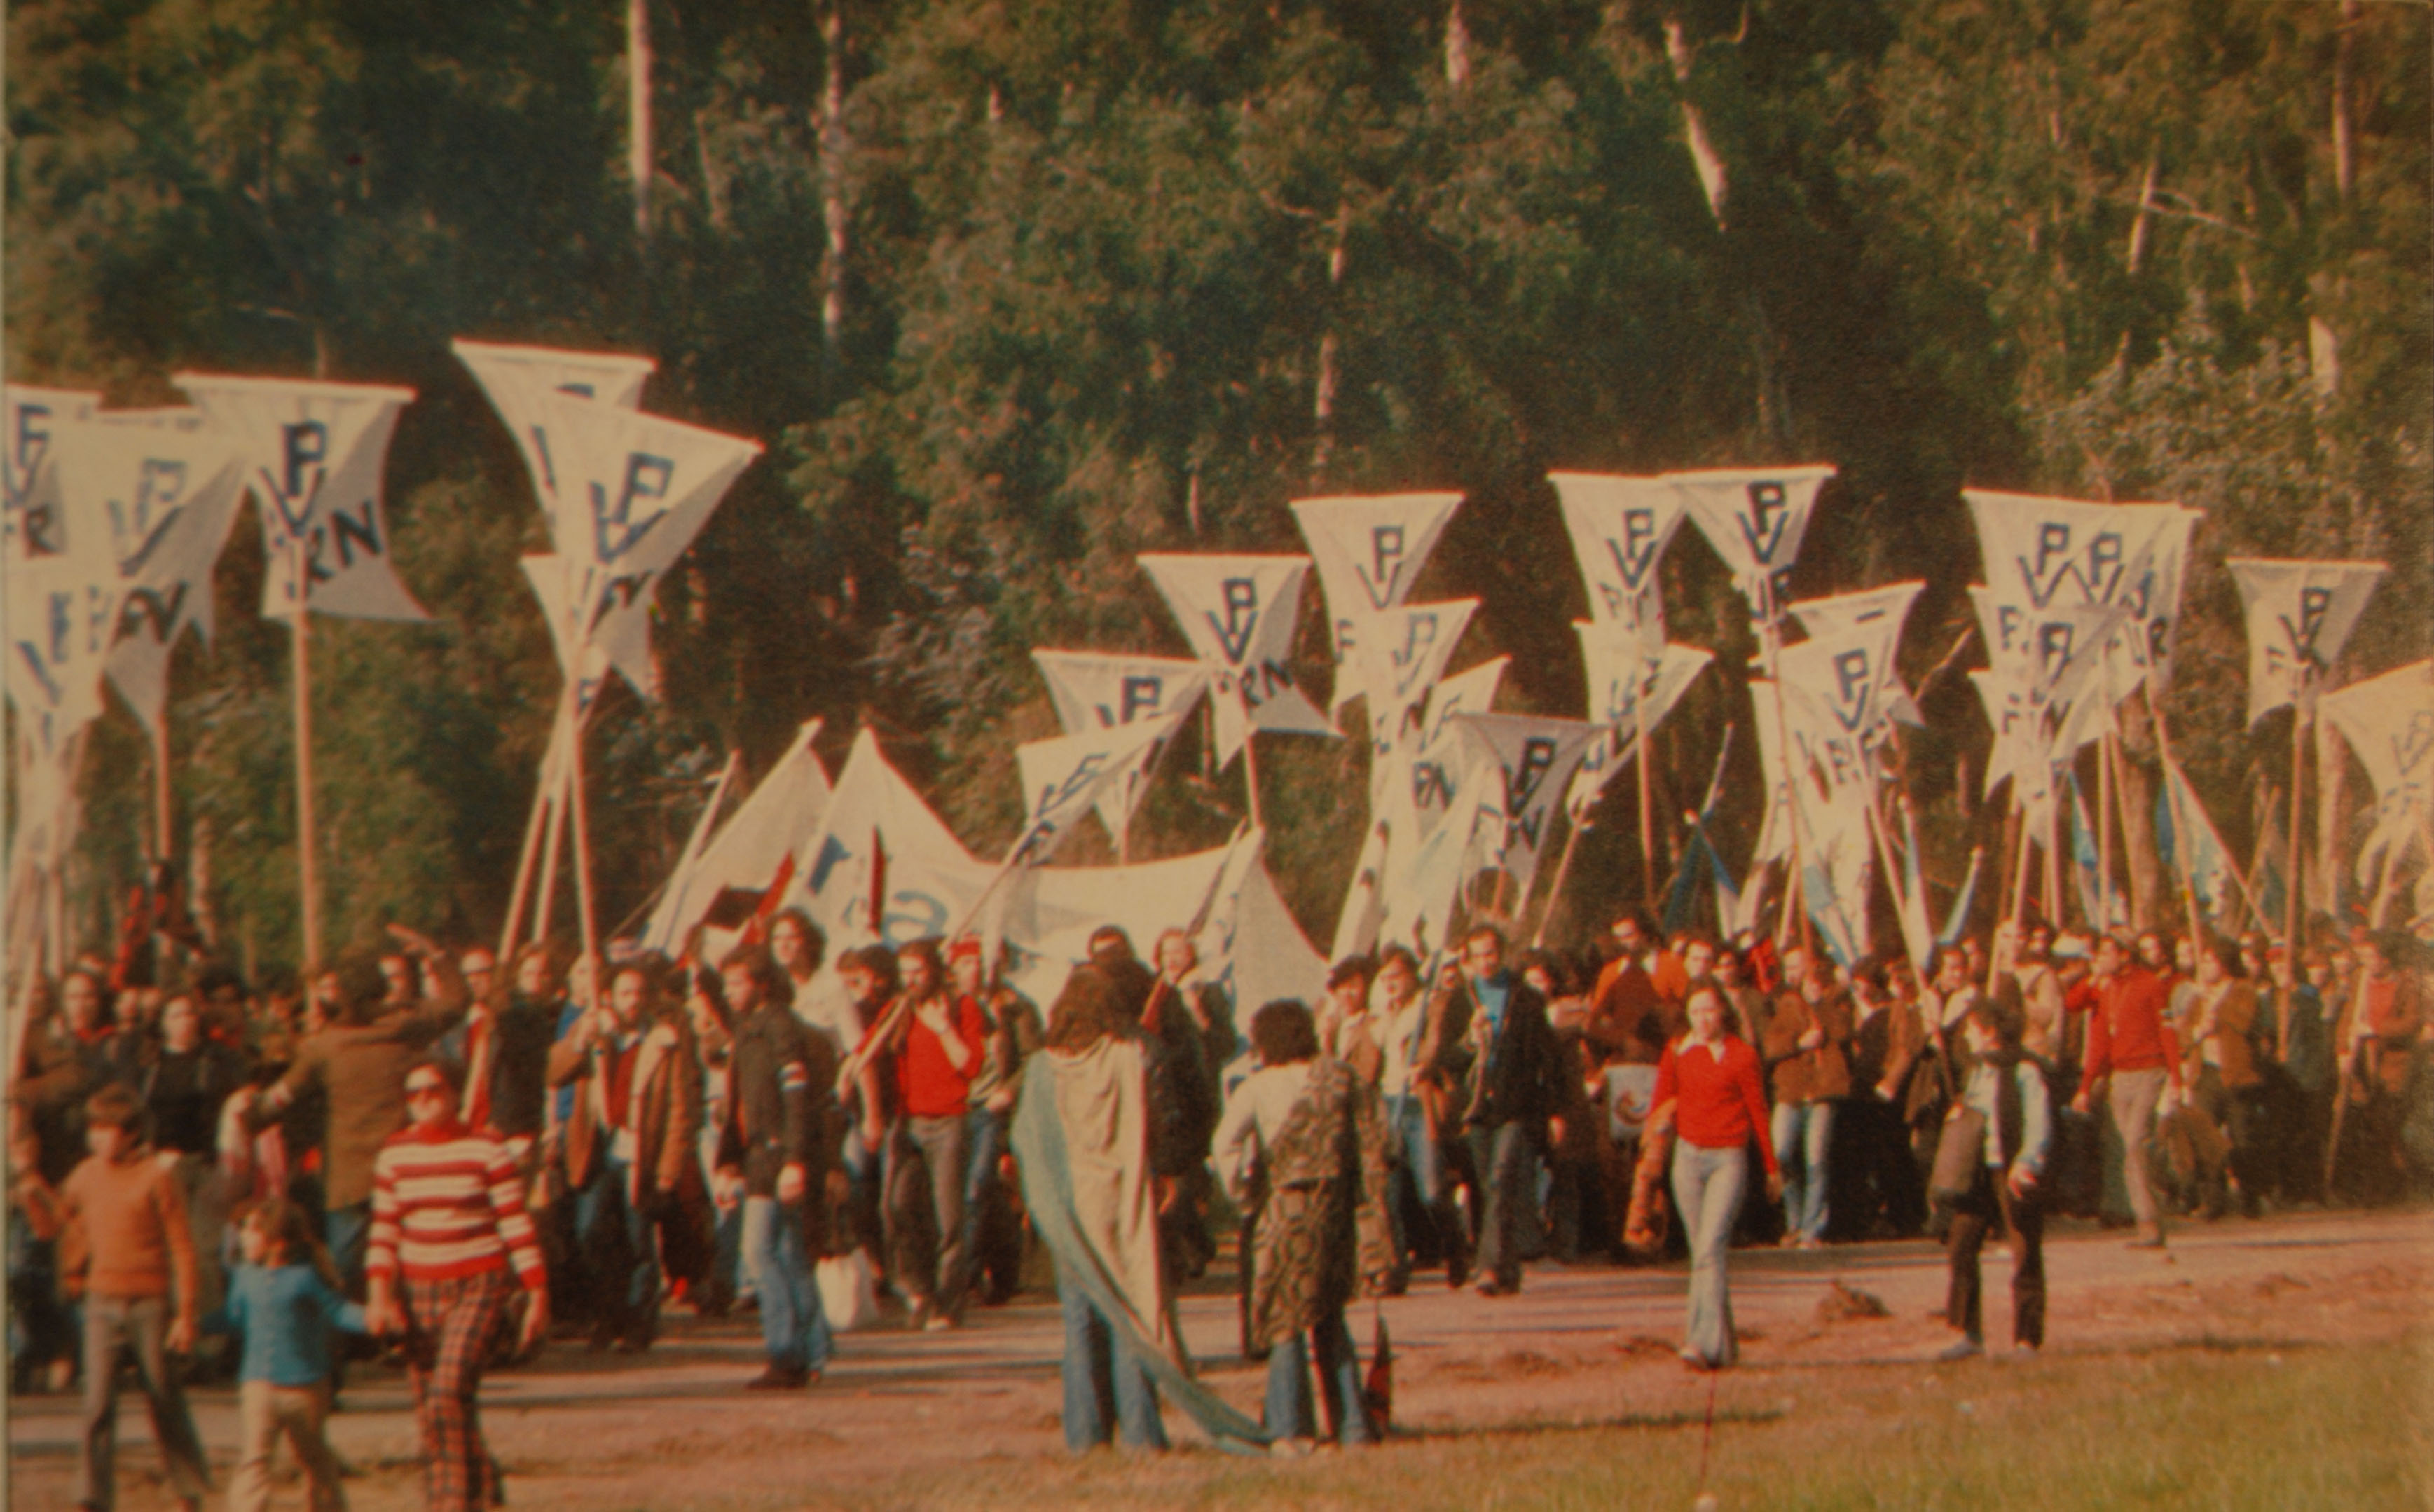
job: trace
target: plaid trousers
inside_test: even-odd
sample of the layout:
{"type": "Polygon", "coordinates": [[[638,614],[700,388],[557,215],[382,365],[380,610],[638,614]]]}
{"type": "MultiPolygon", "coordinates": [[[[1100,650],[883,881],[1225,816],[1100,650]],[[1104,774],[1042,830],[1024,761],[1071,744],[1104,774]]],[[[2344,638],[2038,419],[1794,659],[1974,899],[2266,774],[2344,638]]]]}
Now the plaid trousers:
{"type": "Polygon", "coordinates": [[[480,1429],[477,1402],[480,1371],[493,1336],[506,1317],[519,1282],[502,1267],[469,1277],[404,1281],[410,1326],[404,1347],[425,1464],[426,1504],[430,1512],[482,1512],[504,1501],[497,1469],[489,1455],[480,1429]]]}

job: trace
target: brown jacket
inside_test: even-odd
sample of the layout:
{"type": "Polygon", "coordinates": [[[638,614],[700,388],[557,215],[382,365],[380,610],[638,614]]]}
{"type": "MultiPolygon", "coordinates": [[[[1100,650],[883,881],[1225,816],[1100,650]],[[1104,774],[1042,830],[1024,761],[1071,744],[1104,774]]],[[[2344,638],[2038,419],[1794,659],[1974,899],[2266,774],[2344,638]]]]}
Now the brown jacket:
{"type": "Polygon", "coordinates": [[[2258,1085],[2263,1079],[2255,1065],[2250,1038],[2260,1006],[2254,987],[2244,981],[2225,980],[2209,1017],[2206,988],[2195,989],[2192,1022],[2185,1031],[2189,1047],[2187,1068],[2193,1074],[2205,1061],[2204,1052],[2211,1046],[2224,1088],[2235,1091],[2258,1085]]]}
{"type": "MultiPolygon", "coordinates": [[[[627,1108],[622,1111],[625,1125],[635,1133],[632,1200],[645,1211],[680,1188],[688,1165],[696,1159],[696,1143],[703,1117],[702,1079],[689,1025],[679,1018],[662,1017],[643,1030],[627,1084],[627,1108]]],[[[578,1046],[579,1026],[551,1046],[547,1077],[553,1089],[574,1083],[574,1109],[563,1134],[562,1158],[569,1191],[588,1186],[608,1142],[601,1045],[578,1046]]]]}
{"type": "Polygon", "coordinates": [[[407,1071],[427,1047],[443,1036],[468,1009],[461,994],[438,997],[367,1024],[336,1023],[302,1040],[290,1068],[270,1090],[251,1118],[254,1127],[266,1124],[309,1086],[317,1083],[325,1093],[328,1111],[325,1141],[326,1203],[334,1209],[369,1201],[372,1192],[374,1160],[386,1141],[408,1124],[403,1086],[407,1071]]]}
{"type": "Polygon", "coordinates": [[[1799,989],[1778,993],[1764,1039],[1761,1056],[1773,1073],[1773,1096],[1777,1104],[1792,1104],[1844,1097],[1851,1089],[1846,1049],[1854,1031],[1852,1007],[1846,992],[1835,988],[1812,1005],[1799,989]],[[1824,1042],[1814,1049],[1801,1050],[1798,1041],[1812,1027],[1824,1030],[1824,1042]]]}

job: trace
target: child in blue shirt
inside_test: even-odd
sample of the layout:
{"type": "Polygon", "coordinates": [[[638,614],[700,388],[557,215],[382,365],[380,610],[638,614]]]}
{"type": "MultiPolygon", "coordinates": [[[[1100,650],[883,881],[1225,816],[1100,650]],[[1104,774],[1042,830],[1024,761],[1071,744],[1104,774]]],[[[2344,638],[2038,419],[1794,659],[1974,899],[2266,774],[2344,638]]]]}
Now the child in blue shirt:
{"type": "Polygon", "coordinates": [[[243,1335],[239,1378],[242,1446],[229,1502],[231,1512],[261,1512],[269,1505],[271,1462],[278,1437],[287,1436],[304,1473],[312,1512],[344,1512],[347,1503],[339,1483],[342,1469],[322,1430],[330,1407],[331,1331],[367,1332],[363,1307],[344,1299],[334,1285],[334,1266],[314,1236],[304,1209],[275,1197],[251,1210],[239,1228],[243,1262],[231,1276],[227,1301],[213,1322],[243,1335]]]}

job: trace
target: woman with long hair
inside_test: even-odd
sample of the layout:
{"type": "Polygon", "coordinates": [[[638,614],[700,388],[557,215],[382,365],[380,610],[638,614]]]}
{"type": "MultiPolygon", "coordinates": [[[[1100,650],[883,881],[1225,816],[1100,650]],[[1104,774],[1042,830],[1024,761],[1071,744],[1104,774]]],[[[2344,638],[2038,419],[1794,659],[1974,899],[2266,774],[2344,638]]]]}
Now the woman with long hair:
{"type": "Polygon", "coordinates": [[[1685,1005],[1689,1031],[1666,1048],[1659,1064],[1651,1125],[1669,1121],[1675,1135],[1670,1179],[1687,1232],[1691,1264],[1686,1339],[1680,1357],[1694,1369],[1710,1370],[1731,1365],[1737,1356],[1725,1271],[1725,1254],[1747,1185],[1747,1145],[1754,1138],[1764,1160],[1769,1201],[1779,1200],[1783,1183],[1770,1132],[1757,1053],[1725,1029],[1726,1005],[1715,987],[1695,988],[1685,1005]]]}

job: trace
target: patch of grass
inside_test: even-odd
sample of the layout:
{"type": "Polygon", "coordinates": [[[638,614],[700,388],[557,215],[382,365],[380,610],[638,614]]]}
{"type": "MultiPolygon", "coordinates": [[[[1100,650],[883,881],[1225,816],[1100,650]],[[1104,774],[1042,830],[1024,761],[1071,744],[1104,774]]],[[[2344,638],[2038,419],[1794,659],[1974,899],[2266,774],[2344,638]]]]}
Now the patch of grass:
{"type": "Polygon", "coordinates": [[[1711,1441],[1700,1387],[1685,1383],[1686,1410],[1577,1424],[1536,1423],[1413,1435],[1379,1452],[1341,1452],[1281,1464],[1201,1452],[1000,1464],[910,1475],[829,1503],[860,1512],[912,1508],[1260,1508],[1490,1512],[1497,1509],[1689,1508],[1697,1493],[1703,1439],[1710,1460],[1707,1483],[1723,1508],[1986,1512],[2120,1507],[2232,1509],[2434,1506],[2434,1340],[2422,1334],[2356,1349],[2185,1349],[2166,1353],[2063,1355],[2035,1361],[1748,1370],[1721,1377],[1711,1441]]]}

